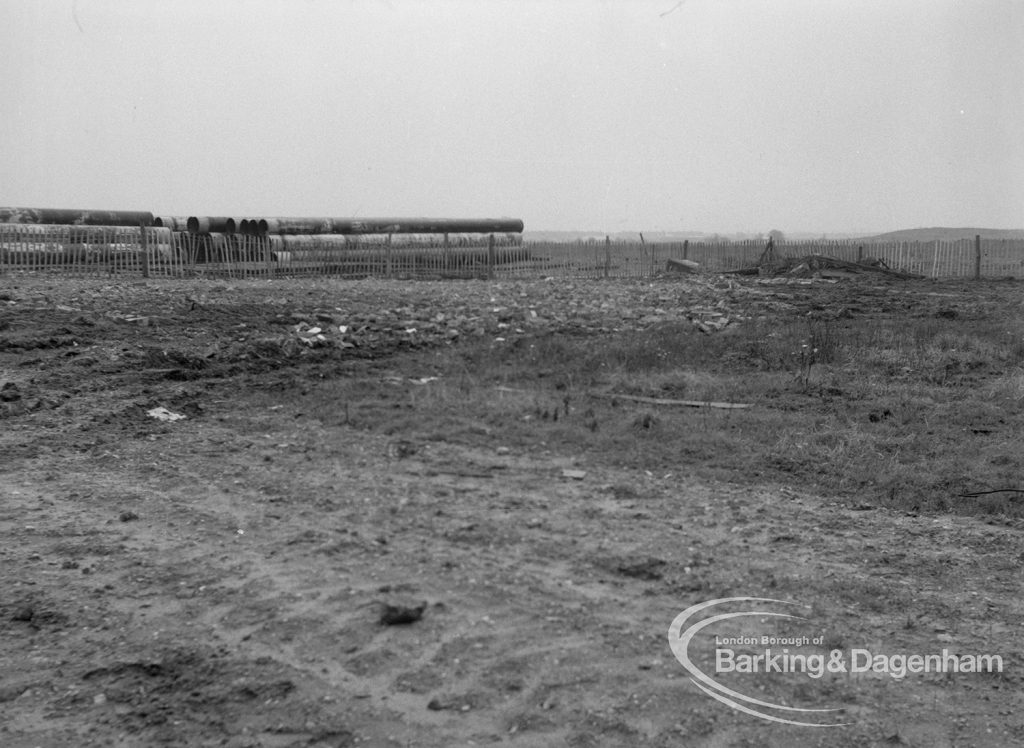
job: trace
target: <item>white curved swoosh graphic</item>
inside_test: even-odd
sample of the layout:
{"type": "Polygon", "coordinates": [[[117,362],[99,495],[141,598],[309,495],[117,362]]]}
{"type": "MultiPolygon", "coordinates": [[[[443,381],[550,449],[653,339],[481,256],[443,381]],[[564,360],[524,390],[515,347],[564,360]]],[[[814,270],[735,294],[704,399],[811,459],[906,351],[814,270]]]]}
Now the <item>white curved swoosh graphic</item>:
{"type": "Polygon", "coordinates": [[[706,674],[688,656],[688,646],[693,637],[705,627],[724,620],[748,616],[763,616],[800,619],[805,617],[770,611],[747,611],[721,614],[710,617],[690,626],[683,632],[682,627],[692,615],[708,608],[725,603],[740,602],[767,602],[786,605],[797,605],[790,602],[767,598],[737,597],[713,600],[690,607],[677,616],[670,625],[668,635],[670,647],[675,657],[692,676],[691,681],[707,694],[739,711],[771,721],[803,726],[824,727],[844,726],[851,723],[835,723],[823,724],[783,719],[751,709],[740,702],[774,710],[803,713],[823,713],[841,711],[837,709],[806,709],[775,704],[750,697],[722,685],[706,674]]]}

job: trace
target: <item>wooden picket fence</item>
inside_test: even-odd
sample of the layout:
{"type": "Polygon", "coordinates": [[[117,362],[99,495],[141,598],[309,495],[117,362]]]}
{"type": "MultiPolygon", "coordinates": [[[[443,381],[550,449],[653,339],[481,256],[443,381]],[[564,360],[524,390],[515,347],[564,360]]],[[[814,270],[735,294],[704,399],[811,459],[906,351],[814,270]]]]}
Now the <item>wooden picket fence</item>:
{"type": "MultiPolygon", "coordinates": [[[[75,276],[120,275],[143,277],[277,278],[310,276],[412,278],[649,278],[665,273],[668,259],[686,259],[698,262],[706,273],[734,270],[756,264],[765,248],[764,241],[655,243],[598,241],[582,243],[523,242],[516,236],[479,235],[448,244],[444,237],[409,239],[400,235],[348,236],[255,236],[177,232],[167,228],[68,226],[0,223],[0,273],[43,272],[75,276]]],[[[955,241],[905,242],[808,241],[780,243],[774,247],[777,258],[792,258],[818,254],[850,261],[879,258],[890,268],[934,278],[1024,277],[1024,240],[993,240],[974,238],[955,241]]]]}
{"type": "MultiPolygon", "coordinates": [[[[882,260],[889,268],[932,278],[986,278],[1007,277],[1024,278],[1024,239],[984,239],[976,237],[950,241],[860,242],[854,240],[840,241],[806,241],[781,243],[775,246],[776,255],[785,258],[798,258],[815,254],[853,262],[874,259],[882,260]]],[[[685,256],[712,271],[731,270],[755,265],[766,247],[762,240],[724,244],[705,242],[689,243],[685,256]]]]}

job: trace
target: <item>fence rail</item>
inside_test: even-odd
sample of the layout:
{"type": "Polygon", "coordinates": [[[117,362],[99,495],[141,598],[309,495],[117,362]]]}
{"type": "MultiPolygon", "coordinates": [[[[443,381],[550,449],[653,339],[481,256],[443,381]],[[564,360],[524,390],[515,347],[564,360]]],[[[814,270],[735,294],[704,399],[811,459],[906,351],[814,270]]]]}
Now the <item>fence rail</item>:
{"type": "MultiPolygon", "coordinates": [[[[755,265],[765,248],[762,241],[649,243],[605,242],[576,243],[524,242],[511,235],[460,236],[456,242],[439,236],[406,237],[386,235],[251,236],[213,233],[192,234],[159,227],[68,226],[0,223],[0,273],[41,272],[69,275],[126,275],[140,277],[282,277],[305,276],[425,278],[534,278],[538,277],[643,278],[664,273],[668,259],[690,259],[710,273],[732,270],[755,265]]],[[[845,241],[780,243],[775,248],[777,257],[792,258],[820,254],[851,261],[873,258],[882,260],[891,268],[935,278],[1024,277],[1024,240],[972,239],[951,241],[867,243],[845,241]]]]}

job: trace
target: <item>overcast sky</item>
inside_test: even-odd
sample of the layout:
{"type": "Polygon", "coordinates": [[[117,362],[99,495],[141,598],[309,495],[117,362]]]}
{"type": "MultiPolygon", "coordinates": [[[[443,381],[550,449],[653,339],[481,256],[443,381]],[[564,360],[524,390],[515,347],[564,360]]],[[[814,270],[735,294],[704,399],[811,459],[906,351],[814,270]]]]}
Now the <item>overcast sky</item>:
{"type": "Polygon", "coordinates": [[[531,229],[837,232],[939,226],[1024,228],[1024,1],[1015,0],[469,0],[0,0],[0,206],[149,210],[158,215],[518,217],[531,229]]]}

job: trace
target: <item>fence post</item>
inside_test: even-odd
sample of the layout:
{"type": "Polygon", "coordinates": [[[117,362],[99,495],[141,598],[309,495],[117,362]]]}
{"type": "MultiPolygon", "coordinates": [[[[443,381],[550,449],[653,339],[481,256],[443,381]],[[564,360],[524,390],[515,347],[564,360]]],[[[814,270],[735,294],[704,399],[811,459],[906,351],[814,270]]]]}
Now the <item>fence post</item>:
{"type": "Polygon", "coordinates": [[[393,273],[392,255],[391,238],[391,234],[388,234],[385,245],[386,266],[385,273],[387,278],[391,278],[393,273]]]}
{"type": "Polygon", "coordinates": [[[116,271],[114,257],[111,245],[112,239],[110,234],[111,230],[109,227],[104,227],[101,235],[102,241],[101,245],[104,259],[104,265],[109,276],[115,275],[116,271]]]}
{"type": "Polygon", "coordinates": [[[857,263],[861,263],[863,260],[863,245],[859,245],[858,247],[857,254],[857,263]]]}
{"type": "Polygon", "coordinates": [[[604,277],[609,278],[611,259],[610,240],[610,236],[606,235],[605,250],[606,248],[605,256],[604,277]]]}
{"type": "Polygon", "coordinates": [[[683,259],[688,261],[688,255],[689,243],[688,239],[684,240],[683,247],[683,259]]]}
{"type": "Polygon", "coordinates": [[[493,279],[495,270],[496,259],[495,254],[495,238],[493,233],[489,234],[488,243],[488,254],[487,258],[488,268],[488,279],[493,279]]]}
{"type": "Polygon", "coordinates": [[[976,280],[981,278],[981,243],[980,234],[976,234],[975,239],[975,266],[974,277],[976,280]]]}
{"type": "Polygon", "coordinates": [[[148,244],[147,230],[144,224],[140,223],[141,243],[141,268],[143,278],[149,278],[150,274],[148,244]]]}

